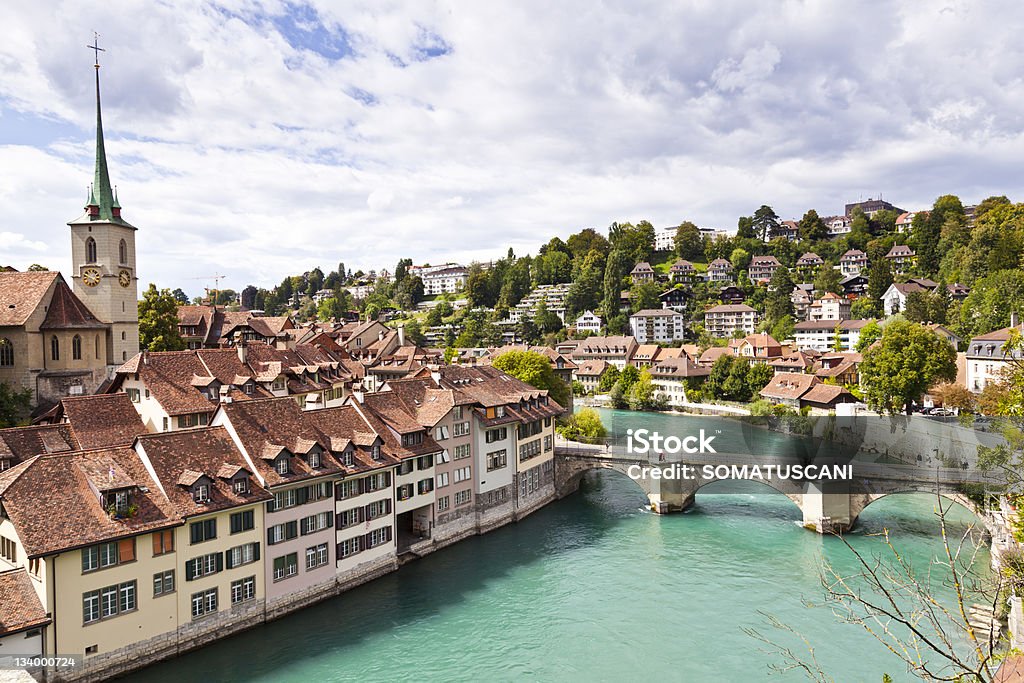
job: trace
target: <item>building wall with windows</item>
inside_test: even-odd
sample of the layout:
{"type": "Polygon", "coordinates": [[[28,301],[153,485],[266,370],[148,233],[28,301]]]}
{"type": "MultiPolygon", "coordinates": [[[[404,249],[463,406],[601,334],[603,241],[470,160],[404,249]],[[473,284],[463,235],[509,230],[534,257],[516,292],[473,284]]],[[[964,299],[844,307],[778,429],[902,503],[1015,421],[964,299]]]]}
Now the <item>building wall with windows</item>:
{"type": "Polygon", "coordinates": [[[515,484],[517,517],[531,512],[555,495],[554,482],[554,451],[555,419],[549,417],[518,424],[516,431],[516,480],[515,484]]]}
{"type": "Polygon", "coordinates": [[[359,574],[362,568],[395,563],[396,545],[394,537],[395,515],[395,489],[393,468],[389,466],[367,473],[349,477],[335,483],[335,511],[336,571],[340,582],[359,574]]]}
{"type": "MultiPolygon", "coordinates": [[[[44,607],[52,613],[57,628],[47,629],[47,652],[83,656],[87,665],[93,657],[103,661],[112,655],[128,656],[121,650],[132,644],[175,632],[179,625],[180,596],[186,587],[177,583],[181,576],[178,544],[172,552],[155,554],[153,537],[161,532],[156,532],[66,552],[47,558],[52,567],[47,583],[44,607]],[[164,576],[168,571],[173,578],[169,591],[154,594],[154,576],[164,576]]],[[[178,530],[170,529],[166,533],[178,539],[178,530]]]]}
{"type": "Polygon", "coordinates": [[[435,441],[445,449],[435,462],[435,530],[433,537],[437,544],[459,536],[475,526],[474,502],[472,407],[467,405],[453,407],[434,427],[433,434],[435,441]]]}
{"type": "Polygon", "coordinates": [[[504,406],[484,409],[495,412],[485,414],[484,421],[476,411],[474,415],[475,473],[475,490],[478,521],[481,531],[486,531],[508,521],[514,514],[516,460],[515,435],[518,422],[512,419],[486,427],[488,415],[493,415],[493,419],[499,419],[504,416],[504,406]]]}
{"type": "Polygon", "coordinates": [[[269,489],[276,499],[266,504],[265,525],[266,552],[263,561],[267,584],[267,609],[290,596],[302,595],[314,589],[333,584],[336,573],[334,480],[324,477],[269,489]]]}
{"type": "Polygon", "coordinates": [[[258,504],[231,508],[212,514],[186,518],[186,524],[176,530],[175,539],[176,570],[178,579],[177,606],[183,628],[195,637],[221,628],[243,612],[239,608],[258,605],[261,612],[265,602],[264,566],[262,562],[265,530],[264,505],[258,504]],[[229,559],[229,550],[246,545],[258,549],[258,556],[243,559],[242,565],[234,566],[229,559]],[[232,533],[232,515],[241,515],[252,512],[252,527],[232,533]],[[197,537],[193,544],[194,525],[204,525],[214,522],[216,534],[213,538],[197,537]]]}
{"type": "Polygon", "coordinates": [[[137,375],[126,375],[121,384],[121,390],[128,395],[146,427],[149,432],[170,431],[176,429],[178,421],[171,418],[146,385],[137,375]]]}

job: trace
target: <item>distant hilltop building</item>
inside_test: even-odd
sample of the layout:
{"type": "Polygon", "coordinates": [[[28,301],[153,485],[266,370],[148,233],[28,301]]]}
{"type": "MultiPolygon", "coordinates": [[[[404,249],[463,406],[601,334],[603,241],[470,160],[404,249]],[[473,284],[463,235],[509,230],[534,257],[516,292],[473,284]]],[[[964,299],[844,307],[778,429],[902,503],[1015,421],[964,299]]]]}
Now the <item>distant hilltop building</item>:
{"type": "Polygon", "coordinates": [[[851,203],[845,205],[845,213],[846,217],[852,217],[854,209],[859,208],[863,211],[866,216],[870,217],[879,211],[888,210],[901,214],[905,213],[905,209],[899,208],[880,198],[874,199],[869,198],[867,200],[851,203]]]}

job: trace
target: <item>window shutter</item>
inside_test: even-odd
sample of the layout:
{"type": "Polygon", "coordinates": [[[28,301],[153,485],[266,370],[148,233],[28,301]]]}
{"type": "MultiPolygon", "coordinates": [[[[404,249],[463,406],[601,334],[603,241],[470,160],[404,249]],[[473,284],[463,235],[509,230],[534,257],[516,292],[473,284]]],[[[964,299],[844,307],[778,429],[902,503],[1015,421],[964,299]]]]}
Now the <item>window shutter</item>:
{"type": "Polygon", "coordinates": [[[334,516],[329,514],[327,516],[327,528],[333,528],[334,526],[334,516]]]}
{"type": "Polygon", "coordinates": [[[153,554],[154,556],[159,555],[163,553],[162,544],[162,538],[163,532],[156,532],[152,534],[153,554]]]}
{"type": "Polygon", "coordinates": [[[368,478],[363,478],[358,480],[357,481],[357,493],[362,494],[366,492],[367,488],[367,484],[368,478]]]}
{"type": "Polygon", "coordinates": [[[197,523],[192,523],[190,526],[190,541],[193,545],[200,542],[200,531],[201,525],[197,523]]]}
{"type": "Polygon", "coordinates": [[[224,566],[224,553],[217,553],[215,556],[215,564],[216,568],[215,571],[219,572],[223,570],[224,566]]]}
{"type": "Polygon", "coordinates": [[[192,581],[195,577],[195,564],[196,560],[188,560],[185,565],[185,575],[186,581],[192,581]]]}
{"type": "Polygon", "coordinates": [[[390,486],[391,482],[391,474],[389,470],[388,472],[384,472],[384,485],[385,487],[390,486]]]}
{"type": "Polygon", "coordinates": [[[330,481],[325,483],[325,488],[326,496],[329,497],[333,495],[334,487],[334,483],[330,481]]]}
{"type": "Polygon", "coordinates": [[[296,494],[297,504],[300,505],[304,504],[308,501],[309,495],[309,491],[308,487],[304,487],[297,490],[296,494]]]}
{"type": "Polygon", "coordinates": [[[271,500],[266,503],[266,512],[271,513],[275,511],[275,500],[271,500]]]}
{"type": "Polygon", "coordinates": [[[254,510],[249,510],[243,513],[245,522],[243,530],[246,528],[251,529],[255,527],[254,520],[254,510]]]}
{"type": "Polygon", "coordinates": [[[273,538],[273,532],[272,528],[268,528],[267,533],[267,544],[269,545],[273,545],[276,543],[275,542],[273,538]]]}
{"type": "Polygon", "coordinates": [[[211,539],[215,539],[217,535],[216,523],[216,519],[209,519],[211,520],[206,520],[205,525],[206,525],[205,534],[207,540],[211,539]]]}
{"type": "Polygon", "coordinates": [[[231,549],[225,552],[226,558],[225,563],[226,569],[232,569],[234,565],[233,562],[231,549]]]}
{"type": "Polygon", "coordinates": [[[260,545],[257,543],[253,543],[254,558],[255,562],[260,560],[260,545]]]}
{"type": "Polygon", "coordinates": [[[389,526],[384,528],[386,531],[385,536],[385,540],[387,541],[391,541],[392,537],[392,528],[393,527],[389,526]]]}
{"type": "Polygon", "coordinates": [[[129,562],[135,560],[135,543],[134,538],[130,538],[121,540],[118,545],[118,559],[119,563],[129,562]]]}
{"type": "Polygon", "coordinates": [[[392,502],[390,498],[386,498],[388,499],[385,499],[385,513],[390,514],[392,510],[392,502]]]}
{"type": "Polygon", "coordinates": [[[232,514],[230,517],[230,530],[232,534],[237,533],[241,530],[241,514],[232,514]]]}
{"type": "Polygon", "coordinates": [[[371,541],[371,534],[367,533],[361,537],[361,547],[366,548],[370,547],[371,541]]]}
{"type": "Polygon", "coordinates": [[[341,528],[343,524],[342,521],[342,513],[338,513],[335,515],[336,519],[335,526],[339,528],[341,528]]]}
{"type": "Polygon", "coordinates": [[[298,534],[298,527],[297,523],[294,519],[286,524],[286,538],[295,538],[298,534]]]}

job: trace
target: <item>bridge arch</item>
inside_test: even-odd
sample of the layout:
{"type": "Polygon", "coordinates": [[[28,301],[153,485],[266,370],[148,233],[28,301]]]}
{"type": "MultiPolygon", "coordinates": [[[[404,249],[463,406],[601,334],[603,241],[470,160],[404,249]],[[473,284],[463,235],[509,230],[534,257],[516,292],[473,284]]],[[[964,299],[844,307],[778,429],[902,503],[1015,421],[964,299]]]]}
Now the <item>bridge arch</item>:
{"type": "Polygon", "coordinates": [[[985,528],[985,520],[984,511],[972,500],[963,493],[956,491],[936,491],[933,485],[924,484],[917,486],[911,485],[903,486],[890,490],[874,493],[868,493],[851,497],[850,506],[850,519],[851,527],[855,524],[864,510],[877,501],[894,495],[909,494],[923,494],[934,498],[936,494],[944,499],[960,505],[977,517],[981,527],[985,528]]]}
{"type": "Polygon", "coordinates": [[[636,463],[603,459],[596,459],[571,458],[556,461],[555,482],[555,489],[557,497],[561,498],[578,490],[580,482],[585,474],[592,471],[608,470],[617,472],[636,484],[639,489],[647,496],[651,495],[652,491],[647,479],[639,479],[629,476],[629,467],[635,464],[643,466],[647,463],[638,460],[636,463]]]}
{"type": "Polygon", "coordinates": [[[753,479],[701,479],[695,489],[694,494],[700,493],[701,490],[716,484],[728,484],[740,482],[756,484],[771,489],[773,492],[781,494],[787,498],[796,506],[799,511],[803,512],[804,499],[802,490],[791,482],[784,480],[780,481],[753,479]]]}

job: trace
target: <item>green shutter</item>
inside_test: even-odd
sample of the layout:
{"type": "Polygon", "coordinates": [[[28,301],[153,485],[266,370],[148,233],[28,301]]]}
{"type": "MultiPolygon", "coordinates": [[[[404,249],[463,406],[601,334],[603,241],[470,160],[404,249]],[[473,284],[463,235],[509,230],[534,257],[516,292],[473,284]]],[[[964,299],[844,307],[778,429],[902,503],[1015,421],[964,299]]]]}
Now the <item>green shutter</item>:
{"type": "Polygon", "coordinates": [[[293,520],[286,523],[286,532],[285,536],[290,539],[298,537],[298,525],[297,521],[293,520]]]}
{"type": "Polygon", "coordinates": [[[227,569],[232,569],[234,567],[231,555],[231,551],[230,550],[225,553],[226,558],[224,563],[227,569]]]}
{"type": "Polygon", "coordinates": [[[216,568],[215,571],[218,572],[222,571],[224,567],[224,553],[217,553],[215,557],[215,564],[216,568]]]}
{"type": "Polygon", "coordinates": [[[304,487],[297,490],[296,495],[297,504],[300,505],[304,504],[308,501],[309,497],[309,491],[308,487],[304,487]]]}
{"type": "Polygon", "coordinates": [[[188,560],[185,565],[185,575],[186,581],[190,581],[194,579],[195,575],[194,568],[195,560],[188,560]]]}
{"type": "Polygon", "coordinates": [[[254,558],[256,561],[260,560],[260,545],[257,543],[253,543],[254,551],[254,558]]]}

